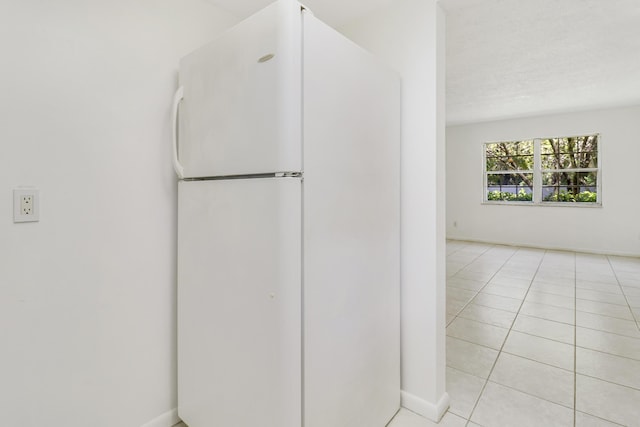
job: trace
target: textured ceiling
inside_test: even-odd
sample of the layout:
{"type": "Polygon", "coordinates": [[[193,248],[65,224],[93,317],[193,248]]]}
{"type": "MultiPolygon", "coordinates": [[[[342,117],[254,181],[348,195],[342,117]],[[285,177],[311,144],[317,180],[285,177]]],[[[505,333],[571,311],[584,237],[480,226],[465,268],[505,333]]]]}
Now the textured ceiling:
{"type": "Polygon", "coordinates": [[[626,105],[640,104],[640,0],[440,0],[447,12],[447,120],[449,124],[483,121],[513,117],[626,105]]]}
{"type": "MultiPolygon", "coordinates": [[[[439,0],[447,13],[447,122],[451,124],[466,123],[551,113],[640,104],[640,0],[439,0]]],[[[387,4],[392,4],[394,0],[302,0],[321,19],[336,28],[387,4]]],[[[206,0],[242,19],[269,4],[274,0],[206,0]]]]}

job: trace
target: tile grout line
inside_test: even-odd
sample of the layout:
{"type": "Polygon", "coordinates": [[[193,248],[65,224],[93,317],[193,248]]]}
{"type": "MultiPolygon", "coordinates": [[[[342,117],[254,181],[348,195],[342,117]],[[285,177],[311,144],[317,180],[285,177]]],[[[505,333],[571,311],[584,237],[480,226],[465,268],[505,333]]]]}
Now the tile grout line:
{"type": "MultiPolygon", "coordinates": [[[[586,350],[603,354],[620,358],[635,361],[640,362],[640,359],[637,359],[633,357],[623,355],[610,352],[593,348],[582,346],[577,346],[576,344],[576,348],[580,348],[586,350]]],[[[623,335],[616,335],[625,338],[635,339],[634,338],[625,336],[623,335]]],[[[607,333],[609,332],[590,329],[591,330],[599,332],[607,333]]]]}
{"type": "MultiPolygon", "coordinates": [[[[472,376],[478,379],[494,383],[532,397],[557,405],[562,406],[568,409],[572,409],[576,412],[580,412],[595,416],[584,411],[578,411],[574,408],[550,399],[524,391],[507,384],[485,378],[458,368],[446,365],[448,368],[466,375],[472,376]]],[[[580,374],[583,376],[614,385],[633,390],[640,391],[640,389],[635,387],[619,383],[592,375],[580,374]]],[[[569,372],[573,372],[573,370],[560,367],[515,354],[510,353],[506,351],[502,351],[500,354],[504,353],[510,355],[537,363],[569,372]]],[[[464,419],[463,415],[451,412],[456,415],[464,419]]],[[[612,422],[610,419],[606,421],[612,422]]],[[[492,350],[496,351],[498,350],[492,349],[492,350]]]]}
{"type": "MultiPolygon", "coordinates": [[[[581,373],[581,376],[597,380],[597,381],[617,386],[623,388],[632,390],[640,392],[640,388],[635,387],[628,385],[618,383],[611,380],[604,379],[599,377],[587,374],[581,373]]],[[[577,411],[580,412],[588,413],[589,412],[581,411],[577,411]]]]}
{"type": "MultiPolygon", "coordinates": [[[[457,319],[459,314],[471,303],[480,292],[489,282],[502,267],[509,260],[517,253],[517,249],[491,277],[487,281],[479,290],[475,291],[474,297],[469,300],[453,317],[450,322],[447,322],[445,328],[445,338],[446,336],[446,328],[457,319]]],[[[492,248],[497,246],[495,245],[490,245],[487,249],[480,253],[463,267],[451,276],[447,276],[446,280],[448,281],[449,279],[454,277],[461,271],[465,268],[470,265],[477,260],[483,255],[488,252],[492,248]]],[[[470,423],[471,413],[468,419],[465,420],[465,427],[470,423]]],[[[453,253],[457,252],[463,249],[463,247],[453,252],[453,253]]]]}
{"type": "MultiPolygon", "coordinates": [[[[488,284],[493,278],[516,254],[521,248],[517,248],[504,262],[496,271],[476,293],[473,298],[470,299],[454,317],[451,321],[447,326],[457,319],[459,315],[477,296],[488,284]]],[[[470,420],[473,413],[488,381],[488,378],[487,378],[480,393],[479,394],[477,399],[471,412],[466,420],[465,427],[467,427],[471,421],[470,420]]],[[[474,261],[487,252],[490,248],[474,259],[474,261]]],[[[515,321],[515,316],[511,325],[512,326],[515,321]]],[[[498,358],[496,356],[496,361],[494,361],[494,366],[498,358]]],[[[498,350],[498,357],[500,353],[500,350],[498,350]]],[[[505,339],[506,342],[506,336],[505,339]]],[[[517,312],[516,315],[517,317],[517,312]]],[[[504,346],[504,341],[503,344],[504,346]]],[[[491,349],[494,350],[496,349],[491,349]]]]}
{"type": "MultiPolygon", "coordinates": [[[[511,259],[517,253],[519,249],[518,249],[505,260],[496,271],[487,280],[485,284],[476,291],[475,290],[471,291],[475,293],[474,297],[469,300],[460,310],[455,316],[452,321],[459,317],[459,314],[471,304],[472,304],[475,299],[489,284],[502,269],[511,259]]],[[[517,300],[520,298],[509,297],[502,295],[486,293],[488,295],[517,300]]],[[[477,304],[484,307],[492,308],[496,309],[495,307],[491,307],[480,304],[477,304]]],[[[502,310],[503,311],[511,312],[508,310],[502,310]]],[[[530,284],[527,289],[532,285],[530,284]]],[[[501,310],[500,308],[496,310],[501,310]]]]}
{"type": "Polygon", "coordinates": [[[582,414],[585,414],[602,421],[606,422],[615,426],[625,427],[629,427],[627,426],[625,426],[614,421],[605,419],[600,416],[596,415],[583,411],[576,411],[576,413],[579,412],[582,414]]]}
{"type": "MultiPolygon", "coordinates": [[[[580,310],[576,310],[577,312],[604,317],[610,319],[627,322],[636,323],[635,320],[625,319],[626,318],[617,317],[605,314],[580,310]]],[[[609,333],[614,333],[615,335],[615,332],[611,332],[609,333]]],[[[592,329],[594,328],[590,328],[588,329],[592,329]]],[[[583,327],[585,326],[580,326],[583,327]]]]}
{"type": "MultiPolygon", "coordinates": [[[[466,309],[472,302],[476,297],[489,283],[502,268],[517,252],[517,250],[513,253],[509,257],[500,267],[485,283],[482,287],[477,290],[471,290],[476,293],[470,300],[465,303],[462,307],[453,317],[450,322],[446,322],[446,327],[452,324],[458,318],[460,313],[466,309]]],[[[492,245],[468,263],[461,269],[452,276],[452,278],[459,272],[480,258],[480,257],[493,248],[494,248],[498,245],[492,245]]]]}
{"type": "MultiPolygon", "coordinates": [[[[497,356],[493,363],[481,390],[476,400],[467,420],[465,427],[468,426],[488,383],[492,373],[502,352],[505,345],[526,298],[529,291],[544,259],[548,251],[544,249],[544,253],[539,262],[535,272],[532,277],[529,285],[516,314],[498,352],[497,356]]],[[[518,247],[518,250],[511,255],[494,275],[498,273],[504,266],[512,258],[522,249],[518,247]]]]}
{"type": "Polygon", "coordinates": [[[620,281],[614,267],[613,266],[609,257],[610,256],[607,256],[607,260],[610,267],[618,284],[627,304],[627,309],[628,307],[631,313],[631,314],[634,319],[639,330],[640,330],[640,320],[636,315],[633,309],[630,304],[626,294],[624,288],[620,282],[620,281]]]}
{"type": "MultiPolygon", "coordinates": [[[[606,355],[628,360],[633,361],[640,362],[640,358],[636,358],[595,348],[580,346],[555,339],[550,338],[540,335],[530,333],[511,328],[514,332],[532,337],[539,338],[543,340],[551,341],[558,344],[562,344],[606,355]]],[[[480,343],[452,335],[447,335],[447,337],[451,338],[481,347],[487,349],[495,351],[500,351],[521,358],[571,372],[574,370],[565,368],[515,353],[511,353],[507,351],[498,349],[485,344],[480,343]]],[[[581,327],[581,328],[613,335],[624,338],[635,340],[639,338],[636,338],[585,327],[581,327]]],[[[471,319],[463,318],[463,319],[502,329],[509,329],[509,328],[471,319]]],[[[465,372],[479,378],[483,378],[469,372],[465,372]]],[[[448,366],[454,369],[461,370],[452,366],[448,366]]],[[[575,326],[564,323],[562,325],[575,326]]],[[[537,319],[548,320],[542,318],[537,319]]],[[[574,332],[574,340],[575,338],[575,330],[574,332]]]]}
{"type": "Polygon", "coordinates": [[[574,366],[573,371],[574,377],[573,392],[574,390],[573,399],[573,426],[576,427],[577,409],[577,359],[577,293],[577,255],[574,251],[574,326],[574,341],[573,345],[574,355],[574,366]]]}
{"type": "MultiPolygon", "coordinates": [[[[468,244],[472,242],[469,242],[461,246],[450,253],[447,253],[446,256],[448,257],[460,251],[466,247],[470,246],[472,245],[468,244]]],[[[449,245],[451,241],[450,240],[447,240],[445,245],[449,245]]],[[[485,244],[489,246],[494,246],[494,244],[485,244]]],[[[486,252],[486,250],[482,252],[482,253],[486,252]]],[[[465,242],[463,241],[457,241],[460,242],[465,242]]]]}
{"type": "MultiPolygon", "coordinates": [[[[568,372],[572,372],[574,370],[551,364],[547,362],[542,362],[533,358],[524,356],[517,354],[504,350],[500,350],[476,343],[458,338],[454,337],[449,337],[468,343],[473,344],[486,349],[492,350],[496,352],[502,353],[519,358],[532,362],[561,370],[568,372]]],[[[446,365],[447,367],[481,379],[485,380],[487,379],[471,372],[465,371],[460,368],[448,365],[446,365]]],[[[555,341],[562,344],[567,344],[561,342],[555,341]]],[[[544,337],[538,337],[544,339],[544,337]]],[[[634,358],[629,360],[635,360],[634,358]]],[[[516,330],[515,332],[520,332],[516,330]]],[[[504,385],[510,387],[512,386],[504,385]]],[[[528,392],[522,391],[524,393],[528,392]]]]}
{"type": "Polygon", "coordinates": [[[519,389],[509,385],[503,384],[493,380],[489,380],[494,384],[496,384],[514,391],[545,402],[568,409],[572,409],[571,407],[565,404],[554,401],[547,398],[541,397],[538,395],[533,394],[529,392],[523,391],[519,389]]]}
{"type": "MultiPolygon", "coordinates": [[[[491,249],[497,245],[486,245],[490,247],[488,247],[483,251],[479,253],[470,261],[457,271],[451,277],[455,276],[458,273],[471,264],[491,249]]],[[[446,254],[446,258],[458,252],[462,251],[465,247],[461,247],[450,254],[446,254]]]]}

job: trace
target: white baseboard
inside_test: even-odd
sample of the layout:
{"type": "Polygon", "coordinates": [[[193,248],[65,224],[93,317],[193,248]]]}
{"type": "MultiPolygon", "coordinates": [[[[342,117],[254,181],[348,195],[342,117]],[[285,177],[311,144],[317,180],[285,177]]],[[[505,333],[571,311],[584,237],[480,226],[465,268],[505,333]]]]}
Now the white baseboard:
{"type": "Polygon", "coordinates": [[[403,407],[415,413],[438,423],[449,407],[450,402],[449,395],[445,392],[436,404],[434,404],[405,391],[401,391],[401,403],[403,407]]]}
{"type": "Polygon", "coordinates": [[[178,416],[177,409],[173,409],[144,424],[140,427],[172,427],[181,421],[178,416]]]}
{"type": "MultiPolygon", "coordinates": [[[[405,391],[401,391],[401,406],[415,413],[438,423],[449,407],[449,395],[445,392],[436,404],[431,403],[405,391]]],[[[178,416],[177,409],[173,409],[140,426],[143,427],[172,427],[181,421],[178,416]]]]}
{"type": "Polygon", "coordinates": [[[447,240],[462,242],[468,242],[492,245],[529,248],[536,249],[573,252],[589,254],[627,257],[633,257],[635,258],[640,257],[640,253],[635,253],[619,251],[602,250],[574,247],[554,245],[545,245],[545,246],[526,243],[499,241],[491,241],[487,240],[461,237],[449,237],[448,235],[447,240]]]}

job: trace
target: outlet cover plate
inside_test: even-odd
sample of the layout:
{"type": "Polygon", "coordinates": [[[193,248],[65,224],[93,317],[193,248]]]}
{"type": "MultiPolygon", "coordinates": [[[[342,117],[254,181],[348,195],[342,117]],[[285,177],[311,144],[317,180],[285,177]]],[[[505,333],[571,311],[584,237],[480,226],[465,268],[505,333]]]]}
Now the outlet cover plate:
{"type": "Polygon", "coordinates": [[[27,222],[35,222],[39,221],[39,190],[32,188],[19,188],[13,190],[14,202],[14,223],[27,222]]]}

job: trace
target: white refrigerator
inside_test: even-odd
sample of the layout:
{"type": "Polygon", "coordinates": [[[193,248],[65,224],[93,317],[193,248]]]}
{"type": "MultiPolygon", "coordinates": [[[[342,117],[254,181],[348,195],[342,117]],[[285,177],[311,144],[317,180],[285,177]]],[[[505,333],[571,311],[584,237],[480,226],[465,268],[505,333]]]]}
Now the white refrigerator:
{"type": "Polygon", "coordinates": [[[181,59],[178,89],[174,102],[174,164],[178,177],[178,414],[189,427],[384,427],[400,407],[399,220],[400,79],[378,60],[323,23],[296,1],[280,0],[231,29],[211,43],[181,59]]]}

